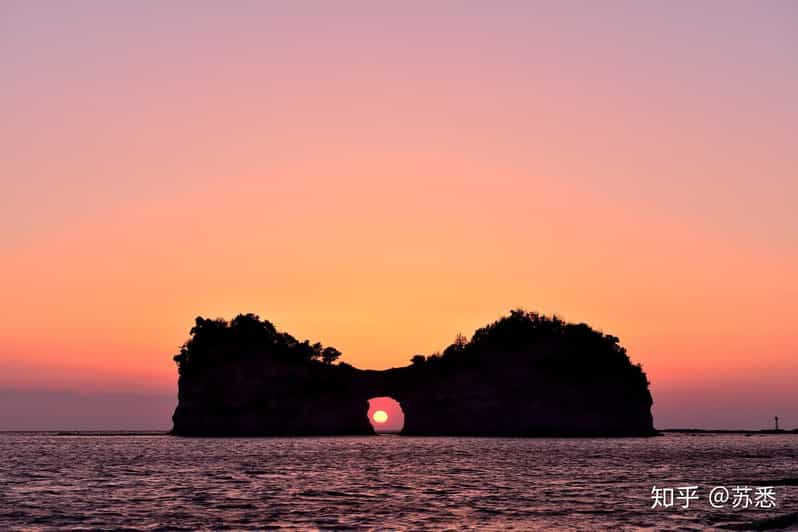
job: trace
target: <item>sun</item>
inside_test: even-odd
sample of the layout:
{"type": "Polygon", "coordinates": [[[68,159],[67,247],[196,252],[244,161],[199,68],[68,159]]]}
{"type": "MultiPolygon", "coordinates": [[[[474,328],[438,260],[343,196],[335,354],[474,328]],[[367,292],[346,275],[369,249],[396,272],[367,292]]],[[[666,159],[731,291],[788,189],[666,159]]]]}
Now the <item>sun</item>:
{"type": "Polygon", "coordinates": [[[372,418],[376,423],[381,423],[379,424],[385,423],[388,419],[388,414],[383,410],[377,410],[373,413],[372,418]]]}

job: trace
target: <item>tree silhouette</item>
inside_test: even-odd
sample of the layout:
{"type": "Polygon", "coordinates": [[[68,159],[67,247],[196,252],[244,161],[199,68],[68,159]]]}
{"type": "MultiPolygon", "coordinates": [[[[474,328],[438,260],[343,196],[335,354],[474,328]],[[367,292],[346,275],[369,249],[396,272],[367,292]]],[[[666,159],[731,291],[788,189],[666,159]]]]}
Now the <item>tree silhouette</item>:
{"type": "MultiPolygon", "coordinates": [[[[639,364],[632,364],[617,337],[597,331],[583,323],[568,323],[556,316],[549,317],[515,308],[509,315],[475,331],[470,341],[463,334],[458,334],[453,343],[440,352],[428,356],[416,355],[411,359],[412,366],[443,371],[452,368],[471,366],[487,368],[500,366],[503,358],[523,356],[541,369],[584,379],[596,378],[602,375],[626,375],[632,381],[649,384],[639,364]]],[[[174,357],[181,375],[196,369],[238,360],[258,358],[298,363],[333,365],[342,354],[336,349],[306,340],[299,341],[288,333],[278,331],[273,324],[254,314],[238,314],[230,321],[197,317],[189,338],[174,357]]]]}
{"type": "Polygon", "coordinates": [[[341,354],[338,350],[333,347],[327,347],[323,349],[321,355],[322,361],[326,364],[331,364],[341,356],[341,354]]]}
{"type": "Polygon", "coordinates": [[[587,379],[605,375],[628,375],[630,380],[649,384],[640,364],[632,364],[625,349],[619,343],[618,337],[597,331],[584,323],[567,323],[555,315],[550,317],[516,308],[510,314],[476,331],[469,342],[463,334],[458,334],[454,342],[443,350],[442,354],[434,353],[423,360],[427,365],[441,369],[468,366],[493,367],[499,365],[503,358],[523,355],[534,362],[539,368],[583,379],[587,379]]]}
{"type": "Polygon", "coordinates": [[[298,362],[331,364],[341,356],[340,352],[332,347],[325,347],[317,342],[312,344],[307,340],[299,341],[287,333],[278,331],[273,324],[252,313],[240,314],[228,322],[223,319],[206,319],[198,316],[190,332],[190,338],[181,346],[180,351],[174,358],[181,375],[196,369],[231,361],[249,358],[267,358],[298,362]]]}

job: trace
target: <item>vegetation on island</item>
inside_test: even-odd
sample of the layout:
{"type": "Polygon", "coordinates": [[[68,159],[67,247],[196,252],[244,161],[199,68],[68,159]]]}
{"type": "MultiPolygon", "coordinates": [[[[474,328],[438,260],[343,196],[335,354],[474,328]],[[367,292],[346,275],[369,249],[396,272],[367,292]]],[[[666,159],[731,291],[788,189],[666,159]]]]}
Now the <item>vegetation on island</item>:
{"type": "Polygon", "coordinates": [[[178,366],[179,373],[184,374],[194,369],[211,366],[228,361],[259,357],[271,357],[288,361],[307,362],[318,362],[330,365],[342,355],[335,347],[325,347],[320,343],[311,343],[307,340],[300,341],[287,333],[278,331],[272,323],[252,313],[240,314],[229,322],[220,318],[215,319],[195,318],[195,324],[190,331],[190,338],[181,346],[179,354],[173,357],[178,366]]]}
{"type": "Polygon", "coordinates": [[[475,331],[470,341],[459,333],[453,343],[444,349],[442,353],[434,353],[428,356],[416,355],[411,359],[412,367],[426,367],[444,369],[470,365],[490,365],[513,353],[532,359],[537,368],[575,376],[594,376],[598,374],[627,375],[648,385],[648,381],[640,365],[632,363],[624,347],[619,344],[619,338],[593,329],[585,323],[568,323],[556,316],[550,317],[518,308],[494,322],[475,331]]]}
{"type": "MultiPolygon", "coordinates": [[[[516,309],[492,323],[475,331],[470,340],[461,334],[441,352],[426,356],[419,354],[412,357],[410,366],[417,370],[424,369],[445,371],[468,366],[492,366],[514,354],[521,355],[539,369],[575,376],[593,376],[601,374],[625,375],[647,386],[648,382],[640,365],[632,363],[617,337],[593,329],[585,323],[568,323],[556,316],[550,317],[521,309],[516,309]]],[[[288,333],[279,331],[272,323],[252,313],[238,315],[230,321],[197,317],[188,339],[174,358],[181,374],[193,369],[246,358],[263,357],[289,361],[332,365],[342,355],[337,349],[307,340],[299,341],[288,333]]]]}

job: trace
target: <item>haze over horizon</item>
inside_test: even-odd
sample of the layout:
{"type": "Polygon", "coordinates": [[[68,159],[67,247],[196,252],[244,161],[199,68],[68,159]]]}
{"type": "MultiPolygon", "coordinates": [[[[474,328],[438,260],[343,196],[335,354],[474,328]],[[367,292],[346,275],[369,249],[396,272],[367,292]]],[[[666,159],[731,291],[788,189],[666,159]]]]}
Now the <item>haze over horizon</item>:
{"type": "Polygon", "coordinates": [[[406,365],[415,353],[430,354],[519,306],[614,333],[651,380],[656,428],[770,428],[775,414],[785,428],[798,427],[798,337],[798,219],[794,203],[798,193],[798,4],[785,0],[761,4],[738,1],[684,4],[560,2],[534,6],[524,2],[383,6],[365,2],[215,5],[203,2],[160,4],[9,2],[0,6],[0,116],[0,295],[0,429],[168,429],[176,397],[175,355],[197,315],[226,318],[252,311],[294,335],[337,347],[346,363],[371,370],[406,365]]]}

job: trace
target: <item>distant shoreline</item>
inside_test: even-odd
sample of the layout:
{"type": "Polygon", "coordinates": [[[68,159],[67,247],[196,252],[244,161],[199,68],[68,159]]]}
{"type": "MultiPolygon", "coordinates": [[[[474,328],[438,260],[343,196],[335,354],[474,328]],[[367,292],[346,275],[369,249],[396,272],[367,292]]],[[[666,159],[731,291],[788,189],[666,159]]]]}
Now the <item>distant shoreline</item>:
{"type": "Polygon", "coordinates": [[[660,429],[659,432],[666,433],[700,434],[773,434],[777,435],[788,434],[798,434],[798,429],[787,430],[781,429],[777,430],[773,429],[693,429],[684,429],[679,428],[675,429],[660,429]]]}
{"type": "MultiPolygon", "coordinates": [[[[170,431],[160,430],[132,430],[128,431],[122,430],[8,430],[2,429],[0,434],[44,434],[54,436],[102,436],[106,437],[119,436],[168,436],[173,435],[170,431]]],[[[798,435],[798,429],[787,430],[761,429],[688,429],[679,428],[675,429],[659,429],[656,435],[675,434],[730,434],[753,435],[798,435]]],[[[398,432],[381,432],[375,436],[386,436],[415,437],[412,435],[403,435],[398,432]]],[[[558,436],[571,439],[575,436],[558,436]]],[[[587,438],[594,438],[597,436],[583,436],[587,438]]],[[[531,435],[530,439],[540,438],[531,435]]],[[[449,437],[444,435],[432,437],[449,437]]],[[[256,438],[264,436],[249,436],[256,438]]],[[[327,437],[325,436],[309,436],[313,437],[327,437]]],[[[298,435],[295,437],[308,437],[298,435]]],[[[548,437],[559,437],[557,436],[544,436],[548,437]]]]}
{"type": "Polygon", "coordinates": [[[69,430],[11,430],[0,430],[0,434],[43,434],[55,436],[152,436],[169,435],[169,431],[163,430],[69,430]]]}

